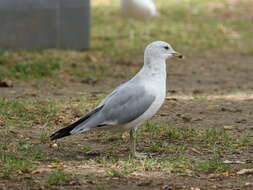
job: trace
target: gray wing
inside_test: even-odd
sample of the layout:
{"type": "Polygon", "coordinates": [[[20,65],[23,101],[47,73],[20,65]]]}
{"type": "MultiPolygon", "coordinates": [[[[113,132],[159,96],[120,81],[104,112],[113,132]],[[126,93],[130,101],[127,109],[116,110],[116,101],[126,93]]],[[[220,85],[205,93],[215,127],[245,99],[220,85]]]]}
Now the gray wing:
{"type": "Polygon", "coordinates": [[[96,109],[100,110],[95,113],[90,115],[88,119],[80,122],[71,130],[71,134],[76,134],[85,131],[91,130],[101,126],[125,124],[134,120],[144,113],[151,105],[155,101],[155,96],[147,92],[143,86],[134,84],[125,83],[125,85],[121,85],[103,100],[96,109]]]}
{"type": "Polygon", "coordinates": [[[106,125],[115,124],[113,125],[124,124],[130,122],[134,120],[144,113],[151,105],[155,99],[155,96],[147,92],[143,86],[139,85],[126,85],[121,88],[120,88],[116,91],[104,101],[104,106],[100,113],[103,117],[105,121],[102,125],[106,125]]]}
{"type": "Polygon", "coordinates": [[[124,83],[120,85],[116,88],[102,100],[97,107],[99,107],[105,104],[105,102],[108,102],[109,101],[111,97],[113,97],[114,94],[118,92],[117,91],[123,87],[126,83],[124,83]]]}

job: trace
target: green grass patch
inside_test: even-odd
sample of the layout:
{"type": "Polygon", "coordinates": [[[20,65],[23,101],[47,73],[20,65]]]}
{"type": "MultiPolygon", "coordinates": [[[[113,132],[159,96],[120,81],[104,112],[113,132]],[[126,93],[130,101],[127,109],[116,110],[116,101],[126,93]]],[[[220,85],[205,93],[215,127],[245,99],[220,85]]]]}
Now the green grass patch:
{"type": "Polygon", "coordinates": [[[48,184],[53,185],[62,185],[67,184],[70,180],[70,179],[69,175],[64,172],[64,171],[60,169],[57,169],[53,171],[49,174],[48,180],[48,184]]]}
{"type": "Polygon", "coordinates": [[[5,64],[7,63],[7,55],[6,57],[7,53],[7,52],[3,50],[0,49],[0,68],[5,64]]]}
{"type": "Polygon", "coordinates": [[[202,140],[205,144],[210,145],[220,144],[225,145],[229,145],[232,140],[228,133],[225,129],[217,129],[209,128],[205,130],[204,130],[202,134],[202,140]]]}
{"type": "Polygon", "coordinates": [[[33,63],[18,64],[14,65],[11,69],[10,72],[11,74],[9,75],[12,75],[19,79],[23,79],[38,78],[48,77],[53,75],[55,71],[60,69],[60,64],[56,62],[31,62],[33,63]]]}
{"type": "MultiPolygon", "coordinates": [[[[69,119],[78,113],[83,114],[88,111],[92,107],[94,107],[100,98],[100,96],[94,98],[89,95],[83,95],[82,97],[76,98],[42,99],[37,99],[33,98],[29,99],[12,99],[0,98],[0,109],[1,107],[0,115],[0,119],[3,123],[4,126],[9,126],[11,125],[18,126],[47,125],[47,126],[58,125],[62,125],[63,122],[70,123],[69,119]],[[72,106],[66,106],[70,104],[72,106]]],[[[41,135],[41,141],[46,141],[46,131],[43,131],[41,135]]]]}
{"type": "Polygon", "coordinates": [[[0,145],[0,151],[3,150],[8,150],[10,144],[12,139],[15,139],[17,136],[17,134],[8,130],[9,129],[3,129],[1,130],[0,131],[0,140],[1,138],[0,145]]]}
{"type": "Polygon", "coordinates": [[[90,77],[88,78],[100,79],[105,76],[109,73],[111,73],[109,68],[108,65],[103,64],[87,63],[77,63],[79,64],[75,64],[75,66],[70,67],[69,71],[67,72],[72,76],[81,78],[90,77]]]}
{"type": "Polygon", "coordinates": [[[237,140],[236,144],[240,146],[247,146],[252,144],[252,135],[251,135],[248,133],[244,134],[241,134],[243,135],[239,138],[237,140]]]}
{"type": "Polygon", "coordinates": [[[0,99],[0,107],[5,109],[0,112],[0,118],[3,122],[5,126],[12,125],[30,126],[33,124],[42,124],[49,123],[55,120],[55,115],[57,111],[59,104],[51,103],[49,102],[51,101],[42,101],[34,99],[22,100],[6,99],[2,98],[4,99],[0,99]]]}
{"type": "Polygon", "coordinates": [[[147,135],[150,135],[154,137],[160,137],[168,139],[170,141],[184,139],[187,137],[190,137],[195,135],[198,133],[193,129],[184,129],[173,126],[163,124],[163,125],[160,124],[148,123],[146,125],[142,127],[140,132],[142,133],[142,132],[147,135]]]}
{"type": "MultiPolygon", "coordinates": [[[[60,63],[56,61],[46,60],[48,61],[27,61],[23,63],[18,63],[14,64],[10,61],[7,61],[7,58],[4,58],[0,53],[0,73],[1,77],[14,78],[23,80],[34,79],[39,79],[48,77],[52,77],[56,72],[56,71],[60,69],[60,63]]],[[[16,53],[12,53],[8,56],[10,57],[16,53]]]]}
{"type": "Polygon", "coordinates": [[[160,166],[162,170],[173,172],[183,172],[187,169],[192,169],[194,167],[192,158],[190,157],[188,158],[182,154],[175,154],[177,155],[172,155],[168,158],[161,161],[160,166]]]}
{"type": "Polygon", "coordinates": [[[128,175],[129,174],[129,170],[125,169],[110,169],[107,171],[107,175],[110,177],[124,177],[128,175]]]}
{"type": "Polygon", "coordinates": [[[0,152],[1,153],[0,158],[0,177],[7,178],[8,178],[13,174],[17,174],[28,173],[34,169],[34,168],[31,162],[27,157],[27,159],[23,158],[19,158],[18,156],[10,155],[0,152]]]}
{"type": "Polygon", "coordinates": [[[225,172],[227,171],[232,167],[228,164],[223,163],[223,160],[222,160],[218,157],[215,156],[209,160],[199,161],[201,162],[196,165],[196,169],[200,170],[198,171],[211,172],[225,172]]]}
{"type": "Polygon", "coordinates": [[[39,139],[40,139],[40,142],[44,144],[50,142],[50,137],[49,139],[50,133],[46,130],[48,129],[45,129],[41,131],[39,139]]]}
{"type": "Polygon", "coordinates": [[[88,145],[86,145],[82,147],[82,150],[86,152],[93,150],[92,149],[92,147],[88,145]]]}

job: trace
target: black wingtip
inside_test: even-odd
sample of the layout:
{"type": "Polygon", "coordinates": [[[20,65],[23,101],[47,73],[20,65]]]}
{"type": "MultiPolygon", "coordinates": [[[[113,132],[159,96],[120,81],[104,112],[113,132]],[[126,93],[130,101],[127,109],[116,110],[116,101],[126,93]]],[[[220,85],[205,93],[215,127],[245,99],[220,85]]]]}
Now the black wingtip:
{"type": "Polygon", "coordinates": [[[103,106],[99,106],[101,107],[98,107],[90,112],[86,115],[73,123],[67,127],[64,128],[59,130],[50,136],[50,139],[53,140],[59,139],[70,135],[72,134],[70,132],[77,126],[78,126],[89,119],[91,116],[99,111],[103,108],[103,106]]]}
{"type": "Polygon", "coordinates": [[[68,127],[61,129],[50,136],[50,140],[54,140],[58,139],[71,135],[70,131],[74,128],[71,127],[68,127]]]}

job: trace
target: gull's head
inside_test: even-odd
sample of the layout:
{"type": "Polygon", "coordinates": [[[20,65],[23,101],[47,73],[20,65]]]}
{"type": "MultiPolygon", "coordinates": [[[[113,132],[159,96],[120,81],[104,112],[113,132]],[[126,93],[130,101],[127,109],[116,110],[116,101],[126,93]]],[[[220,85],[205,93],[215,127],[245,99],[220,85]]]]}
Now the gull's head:
{"type": "Polygon", "coordinates": [[[151,43],[146,47],[144,55],[148,57],[156,58],[160,59],[164,59],[165,60],[169,58],[174,57],[183,58],[183,56],[174,50],[171,46],[171,45],[163,41],[155,41],[151,43]]]}

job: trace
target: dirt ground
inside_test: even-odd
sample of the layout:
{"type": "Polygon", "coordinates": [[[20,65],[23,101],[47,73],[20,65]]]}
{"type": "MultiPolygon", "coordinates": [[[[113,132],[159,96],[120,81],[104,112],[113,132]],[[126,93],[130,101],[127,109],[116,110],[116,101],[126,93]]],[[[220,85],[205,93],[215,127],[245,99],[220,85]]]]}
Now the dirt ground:
{"type": "MultiPolygon", "coordinates": [[[[170,60],[167,66],[168,76],[167,87],[168,91],[167,98],[165,103],[157,115],[151,121],[155,123],[167,124],[187,129],[221,128],[225,126],[232,126],[235,136],[240,135],[247,132],[252,138],[253,134],[253,87],[252,83],[253,79],[253,55],[243,55],[227,54],[221,55],[217,54],[203,57],[187,57],[182,61],[174,60],[170,60]]],[[[18,189],[22,190],[29,189],[37,190],[52,189],[50,190],[71,189],[141,189],[186,190],[207,190],[211,189],[234,190],[249,190],[253,189],[253,174],[241,175],[236,175],[236,172],[244,168],[243,163],[233,167],[233,171],[229,174],[225,173],[217,175],[203,172],[196,172],[194,176],[181,175],[176,172],[145,171],[133,173],[129,176],[124,177],[107,177],[103,174],[105,169],[102,165],[100,168],[90,166],[84,167],[87,162],[109,154],[107,152],[110,142],[104,143],[97,139],[88,138],[87,135],[80,135],[60,141],[64,145],[61,150],[56,151],[52,148],[48,150],[50,155],[64,162],[68,163],[64,169],[70,173],[74,171],[76,175],[81,174],[82,178],[74,179],[71,185],[50,186],[43,183],[45,173],[18,175],[14,178],[10,179],[0,179],[0,190],[18,189]],[[79,147],[88,143],[92,148],[92,153],[84,153],[79,147]],[[33,181],[39,181],[41,185],[33,181]]],[[[108,77],[102,80],[93,85],[84,84],[77,81],[67,81],[64,86],[59,86],[52,88],[44,84],[38,84],[34,85],[14,82],[14,88],[1,88],[1,96],[8,98],[19,98],[19,99],[32,97],[43,98],[47,97],[52,98],[67,96],[80,96],[84,93],[90,92],[95,93],[106,93],[123,81],[127,79],[127,77],[116,79],[108,77]]],[[[253,163],[253,143],[245,148],[237,149],[234,153],[224,154],[224,160],[238,160],[247,163],[253,163]]],[[[13,127],[13,130],[28,137],[33,141],[38,143],[38,148],[42,152],[49,148],[47,144],[39,144],[37,137],[40,129],[33,128],[31,129],[13,127]]],[[[116,157],[123,158],[127,156],[128,150],[126,144],[121,143],[119,150],[113,152],[116,157]]],[[[140,66],[141,62],[137,64],[129,64],[125,66],[135,72],[140,66]]],[[[196,157],[205,158],[209,156],[196,152],[192,152],[196,157]]],[[[141,139],[138,146],[147,146],[141,139]]],[[[163,154],[154,154],[153,157],[159,157],[163,154]]],[[[49,170],[45,164],[44,171],[49,170]]]]}

